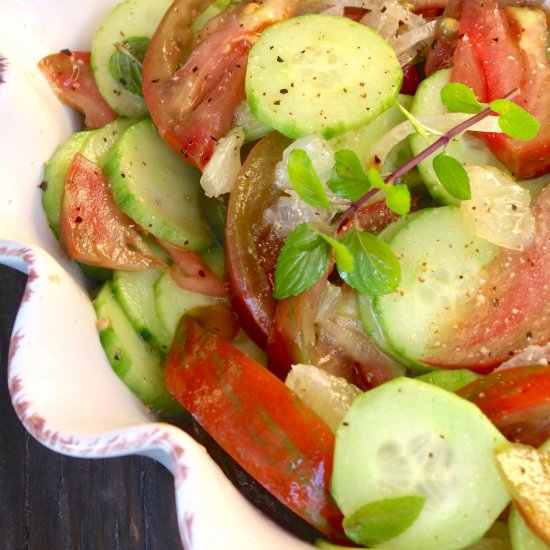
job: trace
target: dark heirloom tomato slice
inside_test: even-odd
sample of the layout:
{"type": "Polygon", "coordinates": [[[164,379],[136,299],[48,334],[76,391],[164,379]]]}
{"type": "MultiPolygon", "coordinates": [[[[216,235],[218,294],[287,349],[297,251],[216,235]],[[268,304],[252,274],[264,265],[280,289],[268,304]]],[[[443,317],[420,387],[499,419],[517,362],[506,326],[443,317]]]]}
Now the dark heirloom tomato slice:
{"type": "Polygon", "coordinates": [[[550,240],[550,187],[546,187],[533,204],[532,211],[535,217],[536,227],[534,240],[524,252],[503,249],[498,257],[489,264],[479,275],[481,282],[478,299],[465,305],[447,328],[438,335],[439,341],[444,343],[437,355],[421,358],[427,363],[445,368],[470,368],[479,372],[487,372],[530,345],[543,345],[550,342],[550,257],[548,251],[550,240]]]}
{"type": "Polygon", "coordinates": [[[59,99],[64,103],[85,115],[85,125],[90,128],[99,128],[117,118],[117,114],[111,109],[98,90],[90,64],[90,52],[71,52],[67,50],[56,54],[49,55],[41,60],[38,66],[59,99]]]}
{"type": "Polygon", "coordinates": [[[70,257],[82,263],[109,269],[138,270],[154,266],[167,267],[163,262],[144,253],[145,246],[135,227],[134,222],[119,210],[113,199],[106,180],[99,166],[77,152],[66,177],[65,190],[61,211],[60,230],[61,241],[70,257]]]}
{"type": "Polygon", "coordinates": [[[460,22],[460,38],[455,52],[452,79],[469,85],[476,93],[481,101],[486,102],[503,97],[517,87],[521,92],[513,100],[532,114],[540,123],[540,130],[534,139],[527,141],[517,141],[503,134],[484,134],[480,135],[495,156],[518,178],[526,178],[546,173],[550,168],[550,105],[546,98],[550,83],[550,65],[546,50],[548,30],[544,13],[538,10],[510,7],[500,9],[497,2],[492,1],[464,0],[463,12],[460,22]]]}
{"type": "Polygon", "coordinates": [[[459,390],[458,394],[477,405],[509,440],[531,445],[538,447],[550,438],[550,366],[528,366],[511,368],[495,372],[480,378],[459,390]]]}
{"type": "Polygon", "coordinates": [[[143,67],[143,93],[150,113],[162,136],[172,148],[186,160],[202,169],[211,157],[216,142],[228,132],[232,126],[235,109],[244,98],[244,84],[248,52],[251,46],[265,27],[292,14],[297,4],[296,0],[268,0],[263,4],[248,2],[231,7],[209,22],[199,37],[196,44],[192,44],[193,36],[189,28],[194,18],[210,4],[210,0],[175,0],[162,20],[148,48],[143,67]]]}
{"type": "Polygon", "coordinates": [[[334,446],[334,436],[326,424],[307,407],[277,378],[266,369],[223,340],[199,327],[195,322],[182,318],[166,362],[166,379],[168,389],[227,453],[272,494],[297,514],[333,540],[345,540],[341,525],[342,517],[329,494],[334,446]]]}
{"type": "Polygon", "coordinates": [[[272,133],[260,141],[249,154],[235,182],[229,201],[225,235],[227,264],[231,297],[234,308],[243,327],[260,346],[265,346],[275,310],[276,301],[273,295],[273,272],[282,243],[270,232],[270,228],[263,222],[263,213],[282,193],[273,184],[276,164],[281,160],[284,149],[292,142],[280,134],[272,133]]]}

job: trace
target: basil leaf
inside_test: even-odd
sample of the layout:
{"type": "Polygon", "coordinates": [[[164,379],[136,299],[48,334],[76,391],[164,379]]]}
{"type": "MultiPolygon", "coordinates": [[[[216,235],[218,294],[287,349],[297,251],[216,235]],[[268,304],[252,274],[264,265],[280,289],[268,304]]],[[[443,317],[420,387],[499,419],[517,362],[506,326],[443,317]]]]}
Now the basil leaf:
{"type": "Polygon", "coordinates": [[[361,293],[376,296],[387,294],[393,291],[398,286],[401,275],[401,268],[396,256],[388,245],[377,237],[369,233],[351,229],[340,238],[340,242],[350,251],[354,258],[353,267],[350,271],[342,269],[337,265],[340,275],[347,284],[361,293]]]}
{"type": "Polygon", "coordinates": [[[289,157],[288,164],[288,173],[293,187],[303,201],[314,207],[330,208],[330,204],[324,188],[314,168],[311,160],[307,152],[301,149],[293,149],[289,157]]]}
{"type": "Polygon", "coordinates": [[[335,194],[352,201],[357,201],[368,192],[371,186],[367,177],[355,152],[348,150],[340,150],[335,153],[335,162],[334,173],[328,182],[328,186],[335,194]]]}
{"type": "Polygon", "coordinates": [[[122,43],[116,45],[116,49],[109,59],[109,70],[113,79],[117,81],[125,90],[136,95],[143,96],[142,89],[142,76],[141,71],[143,61],[150,39],[146,37],[130,37],[122,43]]]}
{"type": "Polygon", "coordinates": [[[449,83],[442,88],[440,93],[441,101],[449,111],[465,113],[476,114],[483,110],[483,105],[479,102],[474,93],[468,86],[460,83],[449,83]]]}
{"type": "Polygon", "coordinates": [[[444,154],[440,154],[433,158],[433,167],[436,174],[444,188],[454,197],[460,200],[469,200],[471,197],[471,191],[468,174],[460,162],[454,158],[444,154]]]}
{"type": "Polygon", "coordinates": [[[530,114],[517,104],[508,100],[500,99],[490,102],[490,109],[499,114],[498,123],[503,132],[514,139],[526,141],[535,137],[541,124],[530,114]]]}
{"type": "Polygon", "coordinates": [[[386,186],[386,204],[392,211],[401,216],[405,216],[410,212],[411,202],[411,197],[409,189],[405,184],[398,184],[396,185],[390,185],[386,186]]]}
{"type": "Polygon", "coordinates": [[[329,262],[331,247],[318,232],[310,228],[306,222],[297,226],[284,243],[279,256],[275,270],[274,298],[280,299],[297,295],[314,285],[326,271],[329,262]]]}
{"type": "Polygon", "coordinates": [[[425,501],[424,497],[413,495],[391,498],[370,502],[352,514],[344,518],[343,525],[346,535],[355,542],[364,546],[375,547],[401,534],[413,524],[422,511],[425,501]]]}
{"type": "Polygon", "coordinates": [[[319,233],[322,238],[331,246],[334,252],[334,257],[338,268],[342,270],[352,272],[354,265],[354,260],[353,256],[346,246],[337,240],[329,236],[322,233],[319,233]]]}

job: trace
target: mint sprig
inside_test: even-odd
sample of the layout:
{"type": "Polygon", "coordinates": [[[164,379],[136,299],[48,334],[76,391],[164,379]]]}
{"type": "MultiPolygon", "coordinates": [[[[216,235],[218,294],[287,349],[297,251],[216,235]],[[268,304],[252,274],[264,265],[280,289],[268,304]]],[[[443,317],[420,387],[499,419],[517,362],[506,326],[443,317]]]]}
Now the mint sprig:
{"type": "Polygon", "coordinates": [[[472,114],[476,114],[482,111],[484,107],[478,100],[472,89],[465,85],[460,83],[449,83],[444,86],[440,93],[441,101],[450,112],[459,112],[472,114]]]}
{"type": "Polygon", "coordinates": [[[439,180],[448,193],[457,199],[462,200],[467,200],[471,199],[471,189],[468,175],[465,169],[461,163],[453,157],[442,153],[434,157],[433,162],[433,168],[439,180]]]}
{"type": "Polygon", "coordinates": [[[504,99],[498,99],[491,102],[489,106],[491,110],[500,114],[498,123],[503,132],[514,139],[525,141],[532,139],[535,137],[540,127],[540,123],[531,115],[517,104],[504,99]]]}
{"type": "Polygon", "coordinates": [[[286,240],[280,252],[275,271],[274,297],[280,299],[300,294],[315,284],[327,270],[330,258],[331,246],[318,231],[313,228],[307,222],[297,226],[286,240]]]}
{"type": "Polygon", "coordinates": [[[337,261],[337,267],[340,275],[347,284],[362,294],[367,294],[373,296],[388,294],[397,288],[401,277],[401,271],[399,261],[389,246],[379,238],[367,232],[363,232],[354,228],[344,234],[339,242],[348,249],[354,260],[352,270],[344,269],[337,261]]]}
{"type": "Polygon", "coordinates": [[[131,93],[142,97],[142,77],[141,70],[146,51],[151,39],[145,37],[130,37],[123,42],[115,44],[115,50],[109,60],[109,70],[113,79],[119,83],[124,89],[131,93]]]}
{"type": "Polygon", "coordinates": [[[416,521],[422,510],[425,502],[425,498],[417,495],[391,498],[370,502],[352,514],[344,518],[343,525],[346,535],[353,541],[364,546],[375,547],[396,537],[405,531],[416,521]]]}
{"type": "Polygon", "coordinates": [[[291,183],[294,189],[302,200],[313,207],[319,208],[330,209],[330,203],[325,190],[315,170],[312,162],[307,152],[301,149],[293,149],[288,160],[288,172],[291,183]]]}
{"type": "Polygon", "coordinates": [[[361,165],[361,163],[356,153],[350,150],[340,150],[335,153],[335,165],[333,173],[328,182],[328,187],[336,194],[346,199],[353,201],[359,200],[362,197],[370,190],[371,184],[361,165]]]}

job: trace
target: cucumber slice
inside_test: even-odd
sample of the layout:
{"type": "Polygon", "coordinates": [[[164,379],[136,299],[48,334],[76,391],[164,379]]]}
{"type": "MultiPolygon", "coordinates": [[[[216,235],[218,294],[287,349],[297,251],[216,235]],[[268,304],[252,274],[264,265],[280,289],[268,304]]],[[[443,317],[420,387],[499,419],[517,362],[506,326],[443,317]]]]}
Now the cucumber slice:
{"type": "Polygon", "coordinates": [[[172,0],[127,0],[117,6],[107,17],[94,36],[91,52],[91,65],[98,88],[101,94],[115,112],[124,116],[143,116],[147,114],[147,109],[142,96],[131,92],[118,80],[114,78],[109,66],[112,55],[117,51],[116,44],[125,42],[134,38],[151,38],[172,0]]]}
{"type": "Polygon", "coordinates": [[[400,260],[401,268],[401,284],[393,293],[378,297],[374,304],[375,313],[384,335],[396,353],[412,367],[437,346],[437,340],[457,313],[457,309],[475,295],[479,282],[476,276],[499,252],[499,247],[475,236],[463,221],[460,209],[452,206],[419,210],[396,234],[389,242],[390,247],[400,260]]]}
{"type": "Polygon", "coordinates": [[[267,28],[250,50],[246,79],[246,91],[252,114],[268,125],[289,137],[294,138],[317,132],[327,139],[364,125],[388,107],[396,97],[402,81],[402,72],[393,49],[372,29],[344,17],[308,14],[283,21],[267,28]]]}
{"type": "Polygon", "coordinates": [[[111,366],[117,375],[128,387],[146,406],[167,416],[174,416],[180,413],[182,409],[169,393],[165,387],[162,355],[148,345],[138,336],[131,323],[118,303],[113,292],[111,283],[106,283],[102,288],[94,301],[94,306],[98,320],[99,337],[111,366]]]}
{"type": "MultiPolygon", "coordinates": [[[[441,101],[440,94],[441,90],[450,80],[451,69],[444,69],[435,73],[421,83],[417,91],[410,109],[412,114],[417,117],[430,114],[443,114],[449,112],[441,101]]],[[[485,144],[480,139],[469,133],[465,133],[458,139],[452,140],[445,148],[446,153],[460,161],[463,165],[495,166],[502,170],[507,172],[506,168],[494,157],[485,144]]],[[[431,196],[440,204],[457,205],[461,202],[448,193],[439,180],[433,168],[433,158],[441,151],[437,151],[419,163],[418,170],[431,196]]],[[[418,154],[439,137],[433,136],[427,139],[415,133],[408,139],[414,156],[418,154]]]]}
{"type": "Polygon", "coordinates": [[[143,120],[130,128],[122,135],[111,151],[105,170],[115,201],[124,212],[143,228],[159,238],[179,246],[186,246],[194,251],[207,248],[212,243],[212,236],[199,210],[200,174],[197,170],[186,164],[165,144],[150,120],[143,120]]]}
{"type": "Polygon", "coordinates": [[[166,354],[171,342],[170,336],[157,315],[154,286],[163,274],[162,270],[155,268],[131,272],[115,271],[113,278],[113,290],[117,300],[135,329],[142,338],[152,346],[166,354]]]}
{"type": "Polygon", "coordinates": [[[74,133],[60,146],[46,165],[44,175],[44,191],[42,195],[42,205],[49,224],[56,237],[59,239],[60,217],[61,206],[64,193],[65,178],[76,153],[80,152],[87,158],[97,163],[100,167],[104,166],[108,152],[123,131],[136,122],[136,119],[119,118],[100,129],[74,133]]]}
{"type": "Polygon", "coordinates": [[[173,280],[168,272],[161,276],[154,288],[157,315],[168,334],[171,342],[179,321],[182,316],[194,309],[209,306],[221,299],[204,295],[186,290],[178,286],[173,280]]]}
{"type": "Polygon", "coordinates": [[[455,370],[437,370],[419,376],[415,379],[438,386],[448,391],[455,392],[457,391],[471,382],[481,377],[482,376],[466,369],[459,369],[455,370]]]}
{"type": "Polygon", "coordinates": [[[506,440],[477,407],[452,393],[432,385],[407,378],[397,378],[357,397],[337,431],[332,484],[332,494],[346,517],[372,501],[417,494],[426,498],[422,511],[414,523],[402,533],[381,545],[390,550],[451,550],[463,548],[479,539],[490,527],[510,501],[507,491],[494,463],[493,450],[506,444],[506,440]]]}

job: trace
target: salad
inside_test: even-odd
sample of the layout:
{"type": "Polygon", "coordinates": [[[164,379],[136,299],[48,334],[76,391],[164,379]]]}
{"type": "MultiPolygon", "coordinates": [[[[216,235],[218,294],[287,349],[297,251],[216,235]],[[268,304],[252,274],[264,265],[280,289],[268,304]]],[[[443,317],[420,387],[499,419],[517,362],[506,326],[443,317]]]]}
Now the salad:
{"type": "Polygon", "coordinates": [[[547,47],[547,14],[538,7],[473,1],[441,2],[267,0],[262,3],[194,0],[124,0],[102,23],[88,52],[61,51],[40,60],[40,68],[60,98],[83,114],[85,127],[60,146],[45,168],[42,202],[48,222],[66,252],[98,286],[92,296],[100,339],[114,371],[153,413],[177,423],[186,410],[244,470],[315,530],[316,544],[322,548],[363,547],[400,549],[543,548],[549,544],[550,400],[547,226],[550,123],[545,94],[550,75],[547,47]]]}

